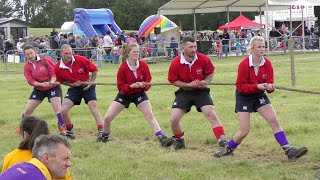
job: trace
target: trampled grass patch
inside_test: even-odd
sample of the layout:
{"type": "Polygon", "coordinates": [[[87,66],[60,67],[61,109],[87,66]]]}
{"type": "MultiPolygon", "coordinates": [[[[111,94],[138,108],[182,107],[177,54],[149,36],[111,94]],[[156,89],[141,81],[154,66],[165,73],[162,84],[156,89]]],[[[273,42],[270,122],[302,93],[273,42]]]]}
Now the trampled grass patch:
{"type": "MultiPolygon", "coordinates": [[[[271,128],[259,114],[251,114],[251,132],[232,156],[217,158],[212,157],[212,152],[218,148],[217,142],[214,137],[210,125],[203,115],[197,112],[194,108],[183,117],[182,123],[185,131],[186,149],[178,151],[162,148],[153,134],[149,125],[143,116],[133,104],[122,112],[113,120],[110,141],[106,144],[95,143],[96,128],[94,120],[88,108],[83,101],[80,106],[75,106],[71,111],[71,118],[75,126],[76,140],[72,141],[72,166],[71,170],[73,179],[80,180],[95,179],[99,180],[110,179],[313,179],[316,172],[320,165],[319,134],[320,101],[319,95],[306,94],[281,90],[277,90],[269,96],[291,144],[298,146],[306,146],[310,149],[307,155],[295,161],[288,160],[274,138],[271,128]]],[[[13,133],[19,124],[21,116],[32,89],[26,82],[21,71],[4,73],[0,72],[0,87],[1,91],[0,114],[0,167],[5,155],[18,146],[22,136],[13,133]]],[[[238,131],[239,127],[234,109],[235,99],[235,87],[230,85],[220,86],[211,86],[211,94],[219,117],[224,125],[228,138],[238,131]]],[[[155,116],[163,130],[168,136],[172,135],[170,127],[170,113],[176,87],[164,85],[165,86],[153,86],[147,93],[151,102],[155,116]]],[[[312,54],[299,54],[295,56],[296,62],[296,88],[320,91],[320,84],[318,78],[320,71],[319,53],[312,54]]],[[[232,57],[225,59],[211,59],[216,68],[214,82],[236,82],[237,68],[241,58],[232,57]]],[[[274,67],[276,85],[290,87],[290,63],[289,56],[270,56],[274,67]]],[[[98,86],[97,91],[99,112],[104,116],[105,112],[116,95],[118,89],[114,86],[98,86]]],[[[45,100],[33,114],[45,118],[49,124],[51,133],[58,134],[55,115],[50,104],[45,100]]],[[[149,65],[153,78],[153,82],[167,82],[167,73],[170,62],[160,62],[149,65]]],[[[115,83],[118,64],[106,64],[99,72],[97,82],[115,83]]],[[[63,86],[64,94],[67,88],[63,86]]]]}

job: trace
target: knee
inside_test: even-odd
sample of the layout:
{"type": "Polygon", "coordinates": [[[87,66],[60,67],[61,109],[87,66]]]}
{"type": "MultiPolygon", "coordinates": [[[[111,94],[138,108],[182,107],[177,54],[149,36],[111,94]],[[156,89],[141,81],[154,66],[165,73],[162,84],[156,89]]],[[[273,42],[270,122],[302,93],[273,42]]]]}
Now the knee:
{"type": "Polygon", "coordinates": [[[179,125],[180,119],[176,117],[172,117],[171,120],[171,126],[176,126],[178,123],[179,125]]]}
{"type": "Polygon", "coordinates": [[[92,110],[93,110],[97,109],[97,105],[96,101],[92,101],[94,102],[90,102],[90,104],[88,103],[89,108],[92,110]]]}
{"type": "Polygon", "coordinates": [[[61,111],[62,116],[66,116],[68,114],[69,110],[65,108],[62,108],[61,111]]]}

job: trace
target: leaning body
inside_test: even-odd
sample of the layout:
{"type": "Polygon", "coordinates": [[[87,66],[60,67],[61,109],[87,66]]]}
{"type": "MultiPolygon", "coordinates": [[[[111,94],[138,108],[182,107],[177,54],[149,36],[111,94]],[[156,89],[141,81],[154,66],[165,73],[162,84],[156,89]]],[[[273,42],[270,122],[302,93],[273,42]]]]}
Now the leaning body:
{"type": "Polygon", "coordinates": [[[30,97],[30,99],[38,100],[42,101],[47,96],[49,100],[52,97],[61,97],[61,93],[59,88],[55,85],[51,85],[46,87],[41,86],[37,86],[36,83],[40,83],[49,82],[52,78],[56,78],[56,76],[54,72],[54,65],[51,59],[47,56],[43,56],[42,58],[38,55],[36,55],[36,61],[33,63],[29,60],[25,62],[24,69],[24,75],[29,85],[34,86],[34,89],[30,97]]]}

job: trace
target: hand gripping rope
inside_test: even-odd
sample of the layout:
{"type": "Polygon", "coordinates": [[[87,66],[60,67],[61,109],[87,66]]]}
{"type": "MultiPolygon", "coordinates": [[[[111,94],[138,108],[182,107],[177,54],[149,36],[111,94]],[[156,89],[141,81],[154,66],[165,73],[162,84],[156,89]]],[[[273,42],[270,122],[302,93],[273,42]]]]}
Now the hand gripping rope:
{"type": "MultiPolygon", "coordinates": [[[[274,86],[275,89],[290,91],[297,92],[312,94],[320,94],[320,92],[319,91],[315,91],[302,89],[292,88],[280,86],[274,86]]],[[[87,85],[118,85],[115,83],[109,83],[93,82],[80,82],[80,84],[87,85]]],[[[144,84],[152,86],[159,85],[173,85],[169,83],[147,83],[147,82],[144,84]]],[[[235,83],[220,83],[214,82],[216,83],[208,83],[208,85],[235,85],[235,83]]]]}

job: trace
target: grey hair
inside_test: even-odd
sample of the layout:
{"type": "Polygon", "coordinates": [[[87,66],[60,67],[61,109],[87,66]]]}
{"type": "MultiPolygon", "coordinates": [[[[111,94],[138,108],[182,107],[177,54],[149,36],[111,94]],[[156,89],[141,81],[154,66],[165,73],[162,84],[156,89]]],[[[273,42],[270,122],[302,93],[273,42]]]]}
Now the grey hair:
{"type": "Polygon", "coordinates": [[[66,138],[60,135],[40,135],[37,139],[36,137],[35,143],[32,149],[32,157],[34,158],[41,159],[42,155],[45,153],[47,153],[51,155],[51,156],[55,156],[56,154],[56,150],[59,144],[65,145],[68,149],[71,149],[71,145],[66,138]]]}
{"type": "Polygon", "coordinates": [[[254,43],[257,41],[261,41],[265,42],[264,38],[260,36],[255,36],[250,40],[249,44],[248,49],[247,49],[250,55],[252,52],[252,51],[256,44],[254,43]]]}

